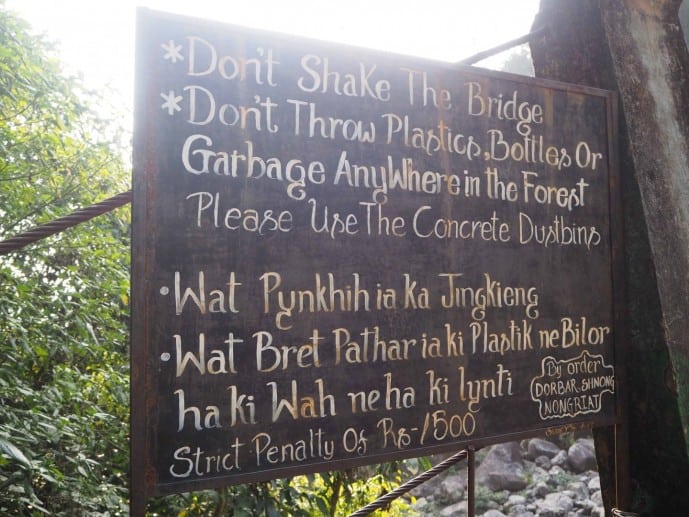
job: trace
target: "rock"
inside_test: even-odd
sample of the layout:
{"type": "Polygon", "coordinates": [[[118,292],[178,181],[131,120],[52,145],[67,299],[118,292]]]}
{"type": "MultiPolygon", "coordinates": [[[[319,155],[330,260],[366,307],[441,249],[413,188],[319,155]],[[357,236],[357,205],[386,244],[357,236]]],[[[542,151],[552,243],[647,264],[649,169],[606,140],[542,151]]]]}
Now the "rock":
{"type": "Polygon", "coordinates": [[[553,486],[558,487],[561,480],[565,477],[565,472],[563,468],[559,466],[555,465],[549,470],[549,481],[553,486]]]}
{"type": "Polygon", "coordinates": [[[561,450],[550,460],[552,465],[561,467],[568,466],[568,456],[567,451],[561,450]]]}
{"type": "Polygon", "coordinates": [[[573,499],[578,500],[586,500],[589,498],[590,494],[588,487],[584,482],[579,481],[570,482],[567,486],[567,489],[573,493],[573,499]]]}
{"type": "Polygon", "coordinates": [[[560,494],[565,496],[568,497],[573,500],[576,498],[576,494],[571,490],[560,490],[559,492],[560,494]]]}
{"type": "Polygon", "coordinates": [[[524,473],[524,469],[521,448],[517,442],[511,442],[500,444],[492,447],[476,471],[476,477],[477,483],[493,491],[507,490],[512,491],[518,491],[526,488],[527,484],[524,473]]]}
{"type": "Polygon", "coordinates": [[[549,459],[554,457],[561,451],[560,447],[550,441],[538,438],[534,438],[528,442],[528,453],[532,458],[536,458],[540,456],[545,456],[549,459]]]}
{"type": "Polygon", "coordinates": [[[592,493],[590,498],[593,503],[597,506],[603,506],[603,499],[601,490],[598,490],[592,493]]]}
{"type": "Polygon", "coordinates": [[[574,502],[576,506],[580,507],[583,511],[586,516],[591,515],[594,510],[596,510],[597,506],[591,501],[588,499],[584,500],[574,502]]]}
{"type": "Polygon", "coordinates": [[[550,492],[550,490],[548,486],[545,482],[541,481],[536,484],[533,489],[533,493],[534,497],[543,498],[550,492]]]}
{"type": "Polygon", "coordinates": [[[593,440],[589,439],[579,439],[567,450],[567,455],[570,466],[575,473],[580,473],[589,470],[597,470],[597,464],[594,447],[593,440]]]}
{"type": "Polygon", "coordinates": [[[462,500],[464,493],[464,481],[461,475],[447,475],[440,485],[438,492],[442,501],[453,503],[462,500]]]}
{"type": "MultiPolygon", "coordinates": [[[[548,471],[540,467],[536,466],[531,473],[532,481],[533,479],[533,484],[537,484],[539,482],[548,482],[549,478],[548,471]]],[[[550,466],[548,470],[550,470],[550,466]]]]}
{"type": "Polygon", "coordinates": [[[526,480],[524,479],[522,471],[509,472],[504,471],[502,472],[491,472],[482,477],[482,484],[491,490],[495,491],[500,490],[508,490],[513,492],[523,490],[528,484],[526,480]]]}
{"type": "Polygon", "coordinates": [[[491,500],[487,502],[486,505],[488,509],[496,509],[500,508],[500,504],[498,502],[491,500]]]}
{"type": "Polygon", "coordinates": [[[497,510],[493,509],[489,510],[483,514],[483,517],[507,517],[505,514],[497,510]]]}
{"type": "Polygon", "coordinates": [[[574,508],[574,501],[569,497],[560,493],[550,493],[552,494],[547,494],[544,500],[536,501],[537,511],[537,515],[540,517],[567,517],[568,513],[574,508]]]}
{"type": "Polygon", "coordinates": [[[508,442],[496,445],[490,448],[483,462],[489,461],[491,457],[501,459],[504,463],[522,462],[522,450],[518,442],[508,442]]]}
{"type": "Polygon", "coordinates": [[[534,463],[539,467],[545,470],[549,470],[551,467],[551,462],[548,456],[542,455],[535,458],[534,463]]]}
{"type": "Polygon", "coordinates": [[[509,496],[507,502],[506,501],[506,506],[512,507],[520,505],[525,505],[527,500],[524,496],[515,494],[509,496]]]}
{"type": "Polygon", "coordinates": [[[600,482],[600,478],[597,474],[596,476],[592,477],[590,481],[588,483],[588,488],[590,492],[595,492],[593,491],[601,490],[600,482]]]}
{"type": "Polygon", "coordinates": [[[465,517],[468,513],[466,500],[447,507],[442,510],[437,514],[441,517],[465,517]]]}

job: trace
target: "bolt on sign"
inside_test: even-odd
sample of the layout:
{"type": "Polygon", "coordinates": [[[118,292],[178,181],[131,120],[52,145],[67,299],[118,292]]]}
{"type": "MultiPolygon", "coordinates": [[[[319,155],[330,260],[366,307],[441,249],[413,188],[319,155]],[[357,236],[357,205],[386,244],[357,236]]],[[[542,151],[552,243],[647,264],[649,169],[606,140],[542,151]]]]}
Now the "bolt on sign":
{"type": "Polygon", "coordinates": [[[134,170],[132,427],[134,488],[145,497],[380,462],[533,435],[564,424],[608,425],[618,421],[615,345],[619,343],[619,214],[614,142],[616,104],[611,92],[321,42],[143,10],[139,14],[134,170]]]}

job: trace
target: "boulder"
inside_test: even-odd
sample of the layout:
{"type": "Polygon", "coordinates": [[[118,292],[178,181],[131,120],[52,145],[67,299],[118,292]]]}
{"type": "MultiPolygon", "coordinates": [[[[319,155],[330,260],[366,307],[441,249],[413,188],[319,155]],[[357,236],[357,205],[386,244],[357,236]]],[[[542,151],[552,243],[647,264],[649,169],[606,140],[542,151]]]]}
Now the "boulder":
{"type": "Polygon", "coordinates": [[[547,440],[537,438],[529,440],[527,448],[530,457],[537,458],[540,456],[545,456],[550,459],[557,455],[562,450],[559,446],[547,440]]]}
{"type": "Polygon", "coordinates": [[[514,492],[526,488],[527,484],[525,477],[524,467],[521,448],[517,442],[510,442],[501,444],[492,447],[476,471],[476,479],[478,484],[487,488],[493,491],[508,490],[514,492]]]}
{"type": "Polygon", "coordinates": [[[506,490],[513,492],[522,490],[527,487],[527,482],[523,476],[523,472],[519,471],[511,472],[504,471],[500,472],[491,472],[483,477],[482,484],[493,491],[506,490]]]}
{"type": "Polygon", "coordinates": [[[447,507],[440,511],[438,514],[441,517],[465,517],[468,513],[467,501],[463,501],[447,507]]]}
{"type": "Polygon", "coordinates": [[[567,455],[570,466],[573,472],[580,473],[589,470],[597,470],[597,463],[593,441],[590,439],[579,439],[567,450],[567,455]]]}
{"type": "Polygon", "coordinates": [[[446,502],[458,502],[463,498],[465,489],[463,476],[455,474],[453,475],[449,475],[444,478],[441,483],[439,489],[440,500],[446,502]]]}
{"type": "Polygon", "coordinates": [[[535,501],[538,509],[536,514],[540,517],[567,517],[569,512],[574,508],[574,501],[569,497],[560,493],[551,493],[546,495],[544,500],[535,501]]]}

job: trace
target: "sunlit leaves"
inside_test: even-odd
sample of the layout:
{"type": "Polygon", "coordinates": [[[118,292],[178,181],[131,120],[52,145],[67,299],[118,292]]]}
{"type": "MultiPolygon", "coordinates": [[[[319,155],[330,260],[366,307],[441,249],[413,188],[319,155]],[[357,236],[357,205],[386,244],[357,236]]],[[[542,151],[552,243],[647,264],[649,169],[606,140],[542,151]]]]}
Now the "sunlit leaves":
{"type": "MultiPolygon", "coordinates": [[[[126,514],[128,501],[128,367],[129,209],[121,209],[0,259],[0,419],[0,514],[34,515],[45,511],[55,515],[126,514]]],[[[0,239],[128,189],[128,176],[111,129],[118,124],[98,119],[90,107],[98,102],[75,81],[63,76],[45,43],[27,33],[27,26],[7,12],[0,0],[0,239]]]]}

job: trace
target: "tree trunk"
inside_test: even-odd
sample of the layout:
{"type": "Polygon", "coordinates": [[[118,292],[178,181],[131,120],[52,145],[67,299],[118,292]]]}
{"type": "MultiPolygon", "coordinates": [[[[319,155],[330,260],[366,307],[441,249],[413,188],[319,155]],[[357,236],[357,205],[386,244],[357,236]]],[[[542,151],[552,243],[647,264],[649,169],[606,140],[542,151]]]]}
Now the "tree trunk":
{"type": "MultiPolygon", "coordinates": [[[[543,0],[534,28],[549,24],[550,30],[531,45],[536,76],[620,91],[620,150],[625,227],[625,277],[627,297],[626,367],[627,377],[626,395],[629,401],[630,472],[632,480],[632,510],[642,515],[678,515],[689,508],[689,372],[689,60],[677,14],[681,0],[543,0]]],[[[613,503],[613,479],[610,468],[614,462],[614,449],[610,433],[600,430],[595,437],[608,510],[613,503]]]]}

